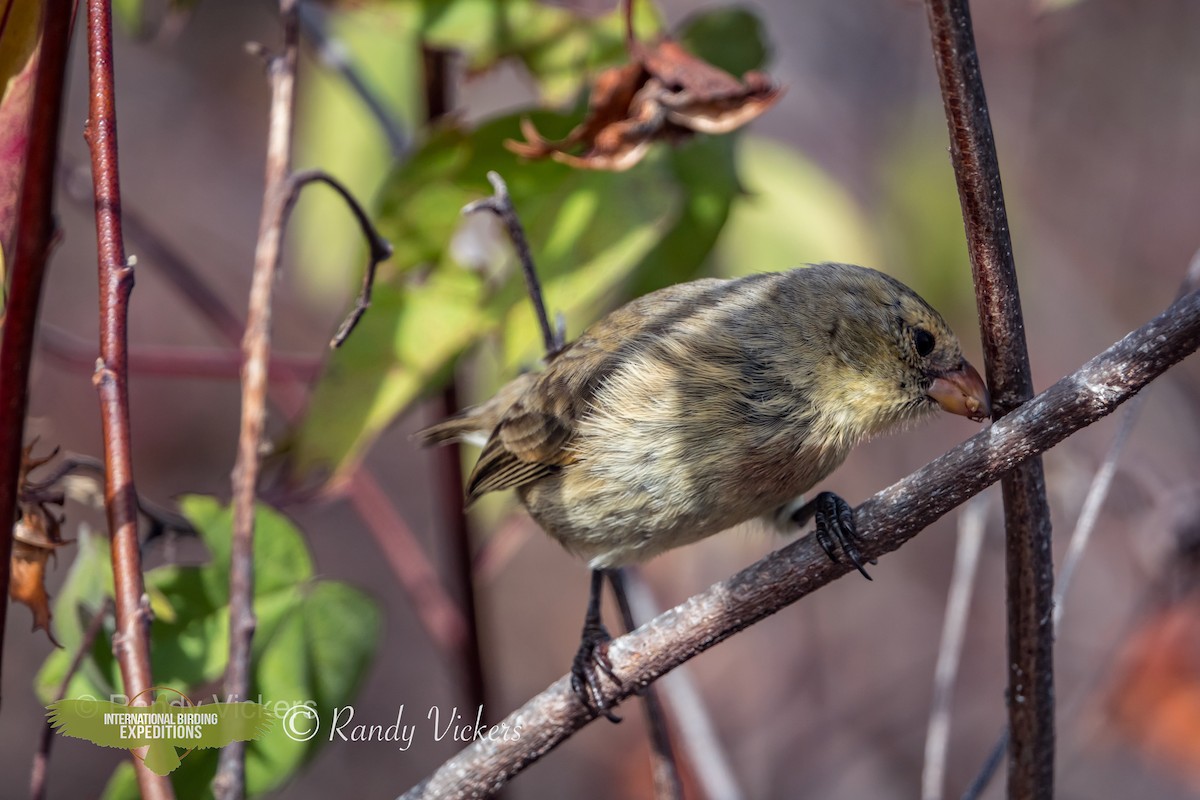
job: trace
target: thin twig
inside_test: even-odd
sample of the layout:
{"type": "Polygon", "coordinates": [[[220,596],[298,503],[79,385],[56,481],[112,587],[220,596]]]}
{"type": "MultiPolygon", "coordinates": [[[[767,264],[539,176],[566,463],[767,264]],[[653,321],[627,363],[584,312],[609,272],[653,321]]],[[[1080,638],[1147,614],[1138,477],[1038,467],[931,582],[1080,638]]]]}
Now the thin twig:
{"type": "Polygon", "coordinates": [[[921,800],[940,800],[944,795],[944,784],[949,740],[952,699],[961,659],[970,605],[974,589],[990,505],[987,495],[980,495],[970,501],[960,512],[956,552],[935,671],[933,697],[925,747],[921,800]]]}
{"type": "Polygon", "coordinates": [[[1006,726],[988,755],[979,773],[961,796],[961,800],[978,800],[986,790],[993,777],[1003,762],[1009,741],[1009,732],[1006,726]]]}
{"type": "Polygon", "coordinates": [[[513,205],[505,182],[498,173],[489,170],[487,177],[494,190],[494,195],[471,203],[463,208],[462,213],[469,214],[481,211],[488,211],[499,217],[506,227],[523,270],[527,288],[540,325],[547,359],[551,358],[561,350],[564,343],[561,336],[552,328],[546,309],[539,281],[525,232],[513,205]]]}
{"type": "MultiPolygon", "coordinates": [[[[1054,633],[1057,638],[1061,630],[1062,620],[1066,599],[1076,571],[1088,544],[1100,511],[1115,476],[1117,462],[1142,406],[1145,395],[1141,393],[1130,401],[1123,412],[1118,431],[1090,486],[1069,542],[1067,553],[1057,579],[1054,597],[1054,633]]],[[[1006,726],[970,785],[962,796],[962,800],[976,800],[988,787],[1008,746],[1009,732],[1006,726]]],[[[1181,298],[1200,287],[1200,249],[1194,254],[1176,297],[1181,298]]]]}
{"type": "MultiPolygon", "coordinates": [[[[1117,461],[1130,433],[1146,394],[1140,394],[1131,400],[1123,411],[1119,429],[1101,465],[1091,483],[1070,539],[1054,591],[1053,631],[1056,637],[1061,629],[1065,601],[1074,577],[1098,520],[1100,510],[1107,496],[1116,472],[1117,461]]],[[[1007,750],[1010,738],[1007,725],[989,752],[987,758],[962,796],[963,800],[978,798],[988,787],[1007,750]]]]}
{"type": "Polygon", "coordinates": [[[634,21],[633,0],[621,0],[621,6],[624,23],[625,38],[627,51],[632,55],[636,42],[636,33],[634,29],[634,21]]]}
{"type": "MultiPolygon", "coordinates": [[[[675,721],[676,739],[690,769],[690,773],[700,786],[701,796],[710,800],[740,800],[744,797],[726,751],[719,739],[710,714],[686,666],[679,666],[657,683],[666,701],[667,710],[675,721]]],[[[662,610],[655,601],[645,578],[640,571],[625,574],[625,592],[636,618],[651,619],[660,615],[662,610]]]]}
{"type": "Polygon", "coordinates": [[[378,233],[366,212],[344,185],[324,171],[315,169],[294,173],[286,178],[281,189],[285,197],[280,225],[284,226],[301,190],[310,183],[322,182],[334,189],[346,202],[359,225],[369,247],[369,261],[365,272],[362,286],[354,308],[340,326],[330,343],[331,348],[340,347],[356,326],[370,305],[371,295],[378,265],[389,258],[393,251],[391,244],[378,233]]]}
{"type": "MultiPolygon", "coordinates": [[[[100,356],[92,380],[99,393],[104,445],[106,509],[111,540],[117,630],[113,638],[113,649],[119,663],[125,694],[137,698],[135,704],[150,704],[147,690],[153,685],[149,643],[150,609],[143,582],[137,521],[137,494],[133,475],[127,355],[129,297],[134,283],[134,272],[125,255],[122,225],[112,41],[112,8],[107,0],[88,0],[89,110],[85,136],[91,152],[95,205],[100,293],[100,356]]],[[[174,797],[171,781],[150,771],[139,756],[133,760],[141,795],[148,800],[174,797]]]]}
{"type": "MultiPolygon", "coordinates": [[[[64,492],[63,480],[80,473],[90,473],[95,478],[87,480],[90,487],[103,485],[105,470],[104,463],[94,457],[70,453],[66,453],[56,462],[51,470],[36,481],[26,485],[26,493],[49,492],[57,494],[58,498],[50,502],[59,503],[64,492]]],[[[152,528],[194,533],[191,523],[183,516],[167,508],[138,496],[137,501],[137,510],[149,521],[152,528]]],[[[66,494],[74,499],[80,499],[67,490],[66,494]]],[[[90,488],[86,494],[93,494],[90,488]]]]}
{"type": "MultiPolygon", "coordinates": [[[[488,698],[479,630],[474,571],[472,567],[471,532],[463,506],[464,495],[460,449],[456,446],[439,449],[434,455],[439,508],[449,564],[444,578],[456,592],[461,622],[461,635],[455,649],[447,651],[456,655],[457,667],[462,681],[463,697],[467,709],[486,706],[488,698]]],[[[449,417],[459,411],[458,394],[453,382],[440,394],[438,406],[442,416],[449,417]]]]}
{"type": "MultiPolygon", "coordinates": [[[[112,599],[106,598],[100,609],[96,611],[89,623],[54,696],[55,703],[65,697],[71,681],[83,662],[84,658],[90,654],[95,640],[111,611],[112,599]]],[[[45,796],[48,783],[48,764],[54,738],[54,732],[48,720],[43,725],[38,748],[34,756],[31,780],[31,800],[42,800],[45,796]]]]}
{"type": "MultiPolygon", "coordinates": [[[[128,354],[129,369],[143,377],[151,376],[175,378],[239,379],[242,365],[242,355],[240,351],[228,348],[210,348],[160,346],[130,347],[128,354]]],[[[38,328],[38,348],[42,354],[64,366],[90,370],[95,367],[94,345],[60,328],[43,323],[38,328]]],[[[270,362],[269,379],[274,383],[295,378],[307,381],[315,379],[320,373],[321,365],[316,358],[306,355],[273,354],[270,362]]]]}
{"type": "MultiPolygon", "coordinates": [[[[123,228],[129,240],[133,243],[143,265],[152,264],[205,319],[231,343],[239,344],[243,333],[243,325],[240,319],[212,288],[206,280],[202,271],[196,267],[164,238],[134,207],[123,209],[123,228]]],[[[67,159],[61,167],[61,184],[66,198],[76,203],[90,201],[90,195],[85,195],[86,188],[84,167],[67,159]]]]}
{"type": "MultiPolygon", "coordinates": [[[[445,543],[446,565],[444,580],[455,595],[462,613],[464,632],[457,665],[462,684],[462,696],[468,708],[484,708],[489,700],[481,647],[475,577],[472,567],[472,542],[471,527],[463,505],[464,490],[461,455],[461,450],[456,442],[431,453],[435,466],[439,513],[444,532],[441,538],[445,543]]],[[[449,53],[426,46],[421,47],[423,92],[425,103],[426,122],[431,126],[450,113],[453,103],[449,53]]],[[[449,417],[459,412],[457,378],[453,374],[439,397],[441,415],[449,417]]]]}
{"type": "Polygon", "coordinates": [[[402,125],[364,75],[359,71],[347,49],[329,33],[328,12],[319,3],[303,0],[299,5],[299,15],[302,33],[312,46],[321,64],[337,73],[358,98],[362,101],[385,134],[392,156],[398,159],[402,157],[408,149],[409,141],[402,125]]]}
{"type": "Polygon", "coordinates": [[[66,68],[73,3],[68,0],[48,0],[43,5],[43,24],[29,121],[28,142],[21,185],[11,269],[10,290],[0,310],[0,452],[0,666],[3,662],[3,645],[7,616],[14,521],[17,515],[18,481],[21,467],[24,425],[28,402],[28,385],[34,336],[44,274],[56,232],[53,215],[54,167],[60,132],[60,117],[66,68]]]}
{"type": "MultiPolygon", "coordinates": [[[[256,621],[253,609],[254,510],[265,421],[273,289],[281,257],[285,218],[294,193],[289,191],[299,34],[296,0],[280,0],[279,9],[283,31],[283,51],[266,62],[271,92],[264,195],[253,268],[246,328],[243,341],[242,407],[237,456],[232,475],[232,532],[229,610],[230,649],[223,690],[229,702],[249,698],[251,647],[256,621]]],[[[245,791],[245,742],[235,742],[222,750],[212,788],[218,800],[241,800],[245,791]]]]}
{"type": "MultiPolygon", "coordinates": [[[[988,384],[992,393],[995,420],[1003,417],[1034,394],[1000,174],[967,0],[926,0],[933,50],[949,128],[951,157],[955,171],[975,283],[988,384]]],[[[1041,460],[1035,458],[1005,477],[1001,485],[1005,511],[1008,627],[1008,706],[1011,737],[1008,790],[1010,799],[1052,798],[1054,793],[1054,720],[1051,521],[1041,460]]]]}
{"type": "Polygon", "coordinates": [[[433,642],[447,660],[456,665],[465,663],[468,633],[464,614],[448,593],[436,570],[413,533],[372,474],[360,467],[349,482],[346,491],[360,517],[371,531],[400,584],[408,594],[418,618],[433,642]]]}
{"type": "MultiPolygon", "coordinates": [[[[665,711],[655,687],[649,685],[640,694],[645,713],[650,737],[652,778],[657,800],[678,800],[683,797],[683,789],[679,766],[673,749],[665,711]]],[[[628,574],[639,571],[636,566],[608,571],[608,575],[622,615],[623,624],[626,632],[632,632],[637,626],[628,593],[628,574]]]]}
{"type": "Polygon", "coordinates": [[[1144,393],[1133,399],[1123,411],[1119,429],[1091,483],[1073,530],[1055,589],[1053,623],[1055,634],[1059,633],[1065,605],[1065,599],[1099,517],[1099,513],[1110,491],[1115,474],[1118,460],[1131,432],[1145,397],[1144,393]]]}
{"type": "MultiPolygon", "coordinates": [[[[1191,293],[1035,398],[913,474],[874,496],[854,510],[864,558],[877,558],[897,549],[921,530],[1015,468],[1107,414],[1200,346],[1200,293],[1191,293]]],[[[610,644],[608,655],[620,684],[604,683],[600,705],[607,708],[646,686],[680,664],[854,569],[847,561],[832,562],[810,535],[777,551],[610,644]]],[[[502,723],[522,733],[517,741],[478,741],[454,756],[404,798],[486,797],[596,717],[577,700],[567,674],[512,714],[502,723]]]]}

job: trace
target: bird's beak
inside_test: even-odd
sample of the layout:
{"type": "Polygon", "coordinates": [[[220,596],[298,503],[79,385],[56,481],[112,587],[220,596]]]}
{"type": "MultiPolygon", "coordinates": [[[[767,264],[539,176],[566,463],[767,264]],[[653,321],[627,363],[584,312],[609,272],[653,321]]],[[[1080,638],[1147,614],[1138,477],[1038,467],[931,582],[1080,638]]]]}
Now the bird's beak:
{"type": "Polygon", "coordinates": [[[927,391],[927,395],[941,406],[945,411],[967,417],[979,423],[991,416],[991,405],[989,392],[983,380],[975,368],[964,360],[959,367],[935,378],[927,391]]]}

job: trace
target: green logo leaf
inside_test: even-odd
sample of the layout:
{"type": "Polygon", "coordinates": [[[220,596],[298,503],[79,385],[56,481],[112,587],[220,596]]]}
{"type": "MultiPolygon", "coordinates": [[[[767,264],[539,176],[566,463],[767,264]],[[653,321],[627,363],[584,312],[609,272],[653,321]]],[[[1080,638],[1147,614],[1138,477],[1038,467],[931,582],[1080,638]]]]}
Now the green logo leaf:
{"type": "Polygon", "coordinates": [[[248,741],[260,738],[273,727],[277,717],[262,704],[251,702],[214,703],[195,706],[182,694],[170,689],[164,689],[180,696],[188,705],[175,705],[162,693],[151,706],[133,706],[87,697],[60,700],[47,706],[49,723],[60,733],[89,741],[100,746],[130,749],[146,748],[144,763],[153,772],[164,777],[180,766],[182,758],[196,748],[221,748],[235,741],[248,741]],[[178,748],[185,751],[182,756],[177,753],[178,748]]]}

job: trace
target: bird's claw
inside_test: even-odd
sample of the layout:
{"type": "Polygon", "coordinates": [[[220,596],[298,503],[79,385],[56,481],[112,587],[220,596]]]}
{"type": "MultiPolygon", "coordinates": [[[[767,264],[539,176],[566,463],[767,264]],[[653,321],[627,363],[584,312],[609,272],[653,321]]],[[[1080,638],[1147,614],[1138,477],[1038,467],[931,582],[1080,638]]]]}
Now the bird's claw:
{"type": "MultiPolygon", "coordinates": [[[[864,562],[858,547],[859,539],[852,509],[847,502],[833,492],[821,492],[812,502],[812,508],[801,509],[796,515],[797,519],[806,510],[815,517],[815,538],[830,559],[836,563],[842,562],[838,550],[845,556],[864,578],[872,580],[864,566],[864,562]]],[[[872,559],[868,563],[875,564],[876,560],[872,559]]]]}
{"type": "Polygon", "coordinates": [[[601,623],[585,625],[579,647],[573,660],[571,671],[571,685],[573,691],[587,710],[593,714],[602,715],[610,721],[616,723],[622,720],[610,710],[612,706],[603,696],[600,681],[600,674],[605,675],[619,687],[622,682],[615,674],[607,653],[611,636],[601,623]]]}

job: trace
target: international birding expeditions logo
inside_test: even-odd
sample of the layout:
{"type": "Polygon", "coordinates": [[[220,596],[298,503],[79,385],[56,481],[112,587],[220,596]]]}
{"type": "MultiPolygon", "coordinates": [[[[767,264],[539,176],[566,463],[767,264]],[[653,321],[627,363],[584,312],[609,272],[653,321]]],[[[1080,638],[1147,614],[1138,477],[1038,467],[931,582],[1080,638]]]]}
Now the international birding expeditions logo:
{"type": "Polygon", "coordinates": [[[152,687],[135,696],[128,705],[86,697],[60,700],[47,706],[50,725],[64,735],[86,740],[101,746],[132,750],[146,748],[143,760],[147,768],[164,777],[181,765],[181,759],[197,748],[221,748],[235,741],[248,741],[258,739],[270,730],[277,718],[265,705],[253,702],[215,702],[197,706],[180,691],[164,687],[152,687]],[[150,706],[132,706],[133,702],[145,694],[157,692],[150,706]]]}

